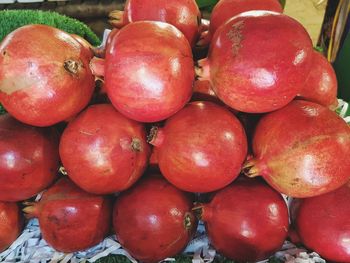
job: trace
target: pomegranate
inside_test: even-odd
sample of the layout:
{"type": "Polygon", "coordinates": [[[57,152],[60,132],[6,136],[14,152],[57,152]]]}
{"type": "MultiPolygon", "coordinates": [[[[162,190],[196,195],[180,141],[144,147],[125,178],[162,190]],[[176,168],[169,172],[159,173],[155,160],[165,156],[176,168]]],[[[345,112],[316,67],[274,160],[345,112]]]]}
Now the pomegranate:
{"type": "Polygon", "coordinates": [[[157,154],[159,166],[162,173],[170,182],[180,189],[191,192],[209,192],[217,190],[224,187],[233,181],[239,174],[247,153],[247,140],[243,127],[237,118],[229,110],[210,102],[192,102],[174,116],[167,120],[164,128],[153,129],[152,137],[150,143],[157,147],[157,154]]]}
{"type": "Polygon", "coordinates": [[[216,193],[212,201],[208,204],[201,204],[193,209],[200,212],[202,220],[205,222],[208,235],[211,242],[216,249],[225,256],[239,262],[254,262],[266,259],[279,250],[282,246],[287,236],[289,220],[287,206],[282,196],[260,180],[251,180],[239,179],[231,185],[216,193]]]}
{"type": "Polygon", "coordinates": [[[44,25],[28,25],[15,30],[6,37],[0,45],[0,101],[10,114],[22,122],[36,126],[49,126],[70,118],[79,112],[88,104],[94,89],[94,77],[89,68],[89,58],[86,54],[86,49],[70,35],[58,29],[44,25]]]}
{"type": "Polygon", "coordinates": [[[0,252],[4,251],[7,248],[14,242],[21,232],[23,225],[23,219],[18,206],[16,203],[0,202],[0,252]]]}
{"type": "Polygon", "coordinates": [[[192,92],[192,87],[194,79],[194,72],[191,48],[183,34],[172,25],[160,22],[144,21],[140,21],[128,25],[115,34],[106,50],[106,56],[104,68],[101,67],[101,60],[96,59],[91,62],[91,67],[99,74],[105,76],[105,87],[110,100],[117,110],[129,118],[142,122],[156,122],[166,119],[174,114],[182,108],[190,99],[192,92]]]}
{"type": "Polygon", "coordinates": [[[288,104],[300,91],[311,69],[313,49],[311,39],[303,26],[293,19],[285,15],[267,11],[253,11],[243,13],[233,18],[223,25],[216,33],[213,38],[208,57],[198,62],[200,68],[196,69],[200,79],[210,81],[216,95],[227,105],[239,111],[250,113],[261,113],[276,110],[288,104]]]}
{"type": "Polygon", "coordinates": [[[51,128],[38,128],[26,125],[19,122],[7,114],[0,116],[0,201],[19,201],[27,199],[37,194],[51,184],[56,177],[59,164],[58,143],[57,132],[51,128]]]}
{"type": "Polygon", "coordinates": [[[301,198],[316,196],[329,192],[345,184],[350,178],[350,130],[346,123],[335,113],[325,107],[315,103],[298,100],[292,102],[284,108],[262,117],[257,126],[253,140],[253,146],[254,158],[248,161],[245,166],[247,175],[251,177],[260,175],[276,190],[289,196],[301,198]]]}
{"type": "Polygon", "coordinates": [[[150,150],[146,140],[146,132],[143,125],[128,119],[114,109],[112,105],[106,104],[92,105],[82,113],[68,125],[63,134],[60,143],[60,157],[69,177],[80,187],[88,192],[98,194],[108,194],[124,190],[128,188],[140,178],[147,166],[150,150]]]}
{"type": "Polygon", "coordinates": [[[201,37],[200,41],[198,43],[200,46],[209,44],[213,36],[219,27],[231,18],[240,14],[247,11],[258,10],[265,10],[277,12],[282,13],[283,11],[282,7],[279,0],[220,0],[215,6],[211,14],[209,27],[209,31],[203,31],[201,37]]]}
{"type": "Polygon", "coordinates": [[[94,57],[94,48],[87,40],[80,36],[75,34],[71,34],[72,37],[81,44],[82,48],[83,47],[85,55],[89,61],[91,59],[94,57]]]}
{"type": "Polygon", "coordinates": [[[336,108],[338,104],[337,97],[337,88],[338,90],[337,82],[337,78],[334,70],[332,66],[322,54],[314,50],[313,55],[313,66],[311,71],[305,83],[303,88],[299,94],[301,98],[311,101],[316,102],[332,109],[336,108]]]}
{"type": "Polygon", "coordinates": [[[329,261],[334,262],[350,262],[350,245],[349,241],[350,233],[350,226],[349,222],[350,214],[350,208],[349,204],[350,196],[350,184],[348,183],[342,187],[329,193],[319,196],[306,199],[297,200],[298,204],[294,215],[295,219],[293,223],[301,240],[307,247],[316,252],[329,261]]]}
{"type": "Polygon", "coordinates": [[[155,176],[150,176],[137,183],[134,187],[120,195],[117,199],[114,207],[113,222],[117,238],[123,247],[135,258],[143,262],[157,262],[180,253],[191,239],[197,227],[197,223],[192,212],[192,200],[190,195],[182,192],[163,179],[155,176]]]}
{"type": "Polygon", "coordinates": [[[199,9],[195,0],[127,0],[125,4],[124,11],[117,10],[110,13],[110,23],[114,26],[120,28],[128,24],[133,22],[145,20],[165,22],[173,25],[181,31],[186,37],[193,47],[198,38],[201,24],[201,14],[199,9]]]}
{"type": "Polygon", "coordinates": [[[23,209],[29,218],[38,217],[40,228],[43,237],[48,244],[58,251],[69,253],[87,249],[99,243],[106,237],[110,230],[112,215],[112,201],[107,197],[90,194],[85,192],[72,183],[67,177],[61,179],[44,193],[41,200],[36,203],[32,203],[23,209]]]}

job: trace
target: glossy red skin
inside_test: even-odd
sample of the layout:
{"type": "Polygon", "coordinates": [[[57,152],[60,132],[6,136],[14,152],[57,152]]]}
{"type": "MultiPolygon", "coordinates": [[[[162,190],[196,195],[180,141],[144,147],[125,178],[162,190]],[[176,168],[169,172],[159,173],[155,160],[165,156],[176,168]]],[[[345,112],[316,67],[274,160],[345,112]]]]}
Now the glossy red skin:
{"type": "Polygon", "coordinates": [[[42,199],[32,207],[25,208],[25,212],[29,212],[29,216],[36,217],[39,219],[40,229],[45,241],[56,250],[67,253],[79,251],[87,249],[101,242],[108,234],[111,226],[112,212],[112,202],[108,197],[90,194],[82,190],[66,177],[61,179],[44,193],[42,199]]]}
{"type": "Polygon", "coordinates": [[[143,125],[134,121],[128,119],[114,109],[112,105],[108,104],[92,105],[83,112],[74,120],[68,125],[63,134],[60,143],[60,157],[69,177],[80,187],[86,191],[97,194],[108,194],[121,191],[127,189],[140,178],[147,166],[150,153],[150,148],[146,140],[146,132],[143,125]],[[138,148],[133,147],[133,143],[138,143],[138,148]]]}
{"type": "Polygon", "coordinates": [[[165,22],[171,24],[180,30],[186,37],[191,45],[192,47],[198,39],[200,29],[201,15],[199,8],[195,0],[127,0],[125,6],[123,16],[123,22],[128,23],[145,20],[165,22]]]}
{"type": "Polygon", "coordinates": [[[213,36],[218,28],[227,21],[231,18],[240,14],[247,11],[256,10],[266,10],[281,13],[283,12],[282,6],[278,0],[220,0],[215,6],[211,14],[210,20],[209,31],[209,35],[213,36]]]}
{"type": "Polygon", "coordinates": [[[298,100],[292,102],[284,108],[264,116],[260,121],[257,126],[253,140],[253,146],[254,158],[252,162],[255,175],[260,175],[274,188],[280,192],[292,197],[305,198],[324,194],[338,188],[350,180],[350,130],[346,123],[335,113],[325,107],[315,103],[298,100]]]}
{"type": "Polygon", "coordinates": [[[23,219],[18,206],[16,203],[0,202],[0,252],[1,252],[8,248],[16,239],[20,235],[23,225],[23,219]]]}
{"type": "Polygon", "coordinates": [[[316,252],[328,261],[337,262],[350,262],[350,243],[349,245],[350,227],[349,221],[350,213],[350,208],[349,204],[350,196],[350,185],[348,184],[327,194],[311,198],[299,200],[298,211],[297,209],[294,222],[298,234],[305,246],[316,252]]]}
{"type": "Polygon", "coordinates": [[[55,28],[43,25],[26,25],[14,31],[7,36],[0,45],[0,101],[9,113],[17,119],[25,123],[36,126],[49,126],[70,118],[83,109],[88,103],[92,95],[94,88],[94,77],[89,68],[89,59],[86,55],[86,49],[67,33],[55,28]],[[77,72],[73,74],[64,67],[65,62],[69,60],[75,61],[78,65],[77,72]]]}
{"type": "Polygon", "coordinates": [[[322,54],[314,50],[313,55],[313,62],[312,69],[306,81],[302,90],[299,94],[301,98],[321,104],[327,107],[335,108],[338,104],[337,99],[337,92],[338,88],[337,79],[335,72],[332,66],[322,54]]]}
{"type": "Polygon", "coordinates": [[[289,222],[287,205],[280,194],[261,181],[252,179],[254,180],[238,180],[231,185],[218,192],[210,203],[203,205],[203,209],[202,218],[206,225],[206,230],[213,246],[221,253],[225,256],[239,262],[254,262],[266,259],[271,256],[281,248],[287,236],[289,222]]]}
{"type": "Polygon", "coordinates": [[[242,164],[246,157],[247,151],[247,140],[243,127],[237,118],[229,110],[210,102],[192,102],[179,112],[167,121],[165,127],[159,130],[155,142],[158,152],[158,161],[161,172],[170,182],[180,189],[191,192],[210,192],[223,188],[233,181],[239,174],[242,164]],[[163,141],[157,141],[160,139],[159,134],[163,136],[163,141]]]}
{"type": "Polygon", "coordinates": [[[106,52],[105,77],[105,84],[108,96],[113,104],[121,113],[130,118],[142,122],[155,122],[166,119],[181,109],[190,99],[192,92],[192,86],[194,79],[194,70],[191,49],[186,39],[181,32],[171,25],[159,22],[143,21],[130,24],[125,27],[116,34],[106,52]]]}
{"type": "Polygon", "coordinates": [[[208,59],[200,62],[204,69],[204,79],[208,77],[215,93],[224,103],[236,110],[249,113],[262,113],[276,110],[288,104],[301,90],[311,69],[313,48],[311,40],[305,29],[295,20],[285,15],[267,11],[250,11],[231,19],[218,30],[214,36],[211,44],[208,59]]]}
{"type": "Polygon", "coordinates": [[[191,239],[196,229],[197,225],[194,214],[191,209],[193,204],[190,196],[182,192],[163,179],[153,176],[143,180],[129,190],[121,194],[117,199],[114,207],[113,218],[113,223],[117,238],[121,245],[135,258],[143,262],[158,262],[166,258],[175,256],[183,250],[191,239]],[[187,229],[185,226],[185,220],[186,216],[191,224],[187,229]]]}
{"type": "Polygon", "coordinates": [[[93,55],[94,57],[93,47],[87,40],[80,36],[75,34],[70,34],[75,40],[79,42],[84,49],[84,54],[87,58],[88,59],[92,59],[93,55]]]}
{"type": "Polygon", "coordinates": [[[7,114],[0,116],[0,201],[21,201],[29,198],[37,194],[51,184],[56,177],[59,165],[58,142],[57,134],[55,130],[51,128],[38,128],[22,124],[7,114]]]}

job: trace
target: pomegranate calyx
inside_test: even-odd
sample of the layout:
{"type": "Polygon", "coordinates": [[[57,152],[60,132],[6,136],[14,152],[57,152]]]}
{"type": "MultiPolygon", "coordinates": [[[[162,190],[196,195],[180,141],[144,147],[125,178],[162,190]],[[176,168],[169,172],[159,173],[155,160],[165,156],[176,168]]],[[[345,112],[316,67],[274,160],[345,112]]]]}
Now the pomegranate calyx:
{"type": "Polygon", "coordinates": [[[184,226],[184,227],[187,231],[191,230],[192,226],[192,218],[191,213],[187,212],[186,212],[184,216],[184,222],[183,220],[184,226]]]}
{"type": "Polygon", "coordinates": [[[150,131],[149,135],[147,137],[147,142],[152,145],[156,147],[158,147],[163,144],[164,138],[164,133],[163,129],[160,128],[156,126],[153,126],[150,131]]]}
{"type": "Polygon", "coordinates": [[[101,58],[95,57],[93,57],[89,64],[90,68],[90,69],[95,77],[99,78],[104,77],[104,68],[105,60],[101,58]]]}
{"type": "Polygon", "coordinates": [[[260,176],[260,171],[257,167],[257,161],[254,159],[249,159],[251,160],[247,160],[243,166],[242,169],[243,174],[250,178],[254,178],[255,177],[260,176]]]}
{"type": "Polygon", "coordinates": [[[23,211],[26,218],[29,219],[38,217],[39,213],[38,204],[37,202],[30,202],[26,201],[22,203],[25,207],[21,210],[23,211]]]}
{"type": "Polygon", "coordinates": [[[118,28],[122,28],[125,24],[125,22],[123,18],[124,16],[124,11],[118,10],[113,10],[115,11],[111,11],[108,16],[109,18],[108,22],[114,27],[118,28]]]}
{"type": "Polygon", "coordinates": [[[197,61],[197,65],[195,67],[196,78],[199,80],[210,80],[210,68],[209,61],[206,57],[205,59],[200,59],[202,60],[197,61]]]}

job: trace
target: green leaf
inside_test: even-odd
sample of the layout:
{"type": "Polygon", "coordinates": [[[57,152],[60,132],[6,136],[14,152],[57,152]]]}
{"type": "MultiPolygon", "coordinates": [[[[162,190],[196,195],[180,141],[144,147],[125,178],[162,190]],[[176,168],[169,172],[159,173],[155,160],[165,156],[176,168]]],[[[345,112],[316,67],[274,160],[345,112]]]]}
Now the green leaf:
{"type": "Polygon", "coordinates": [[[215,6],[218,1],[219,0],[197,0],[197,5],[198,3],[199,8],[209,8],[207,7],[211,8],[215,6]]]}
{"type": "Polygon", "coordinates": [[[283,8],[283,10],[286,4],[286,0],[279,0],[283,8]]]}

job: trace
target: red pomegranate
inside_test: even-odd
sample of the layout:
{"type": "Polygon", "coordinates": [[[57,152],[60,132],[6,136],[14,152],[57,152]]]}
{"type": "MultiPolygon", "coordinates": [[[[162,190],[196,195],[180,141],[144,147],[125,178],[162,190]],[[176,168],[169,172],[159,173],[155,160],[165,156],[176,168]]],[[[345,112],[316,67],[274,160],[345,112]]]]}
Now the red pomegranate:
{"type": "Polygon", "coordinates": [[[114,109],[112,105],[106,104],[92,105],[70,123],[63,133],[60,143],[60,157],[69,177],[80,187],[88,192],[98,194],[108,194],[121,191],[127,189],[140,178],[147,166],[148,160],[150,153],[150,148],[146,140],[146,132],[143,125],[132,120],[128,119],[114,109]]]}
{"type": "Polygon", "coordinates": [[[210,102],[192,102],[174,116],[167,120],[164,128],[154,129],[153,132],[151,142],[157,148],[157,154],[159,166],[162,173],[170,182],[180,189],[191,192],[209,192],[217,190],[224,187],[233,181],[239,174],[247,153],[247,139],[243,128],[240,122],[229,110],[210,102]]]}
{"type": "Polygon", "coordinates": [[[282,246],[287,236],[289,220],[287,206],[281,195],[260,180],[251,180],[239,179],[231,185],[216,193],[212,201],[208,204],[203,204],[193,208],[200,211],[202,219],[205,223],[207,232],[213,246],[221,253],[225,256],[239,262],[254,262],[266,259],[279,250],[282,246]]]}
{"type": "Polygon", "coordinates": [[[23,209],[29,218],[35,217],[38,218],[42,235],[46,242],[56,250],[68,253],[87,249],[101,242],[108,234],[111,226],[112,210],[112,201],[107,197],[90,194],[82,190],[75,185],[67,178],[61,178],[57,183],[46,191],[39,202],[32,204],[23,209]]]}
{"type": "Polygon", "coordinates": [[[84,50],[84,54],[87,58],[89,60],[93,58],[94,56],[94,48],[87,40],[80,36],[75,34],[71,34],[71,35],[75,40],[79,42],[83,48],[84,50]]]}
{"type": "Polygon", "coordinates": [[[338,90],[337,82],[337,78],[334,70],[332,66],[322,54],[314,50],[313,55],[313,60],[312,69],[305,83],[303,88],[299,94],[301,98],[311,101],[316,102],[332,109],[336,108],[338,104],[337,97],[337,88],[338,90]]]}
{"type": "Polygon", "coordinates": [[[346,123],[335,113],[325,107],[315,103],[300,100],[291,102],[288,106],[262,117],[257,126],[253,140],[253,147],[254,157],[246,163],[248,177],[261,176],[274,188],[280,192],[292,197],[305,198],[323,194],[338,188],[350,180],[350,130],[346,123]]]}
{"type": "Polygon", "coordinates": [[[350,185],[349,183],[334,191],[320,196],[304,199],[297,200],[298,204],[293,216],[295,219],[293,223],[302,242],[306,246],[311,250],[315,251],[330,262],[350,262],[350,226],[349,222],[350,214],[350,208],[349,204],[350,196],[350,185]]]}
{"type": "Polygon", "coordinates": [[[145,20],[165,22],[171,24],[180,30],[186,37],[193,47],[199,36],[201,20],[201,14],[199,9],[195,0],[127,0],[125,4],[124,11],[117,10],[110,13],[110,23],[114,26],[120,28],[128,24],[133,22],[145,20]]]}
{"type": "Polygon", "coordinates": [[[198,45],[208,45],[210,42],[213,36],[219,27],[231,18],[240,14],[247,11],[258,10],[264,10],[278,12],[282,14],[283,10],[279,0],[220,0],[215,6],[211,14],[210,21],[209,30],[202,32],[201,38],[198,45]]]}
{"type": "Polygon", "coordinates": [[[16,203],[0,202],[0,253],[6,249],[14,242],[21,232],[23,225],[23,219],[18,206],[16,203]]]}
{"type": "MultiPolygon", "coordinates": [[[[156,122],[166,119],[174,114],[178,111],[190,100],[194,78],[194,72],[191,48],[183,34],[172,25],[160,22],[144,21],[131,23],[115,34],[109,46],[107,46],[104,70],[94,70],[105,76],[105,85],[107,93],[112,103],[116,108],[120,112],[129,118],[142,122],[156,122]]],[[[95,66],[93,60],[91,67],[95,69],[101,67],[101,61],[96,60],[98,65],[95,66]]]]}
{"type": "Polygon", "coordinates": [[[21,201],[29,198],[37,194],[51,184],[56,177],[59,165],[58,144],[57,132],[51,128],[38,128],[26,125],[19,122],[7,114],[0,116],[0,201],[21,201]]]}
{"type": "Polygon", "coordinates": [[[283,14],[266,11],[253,11],[243,13],[231,19],[217,31],[213,38],[208,57],[198,62],[201,68],[197,68],[197,73],[202,80],[209,79],[216,95],[227,105],[239,111],[250,113],[262,113],[276,110],[288,104],[300,91],[311,69],[313,49],[311,39],[303,26],[293,19],[283,14]]]}
{"type": "Polygon", "coordinates": [[[28,25],[15,30],[6,37],[0,45],[0,101],[10,114],[22,122],[36,126],[49,126],[70,118],[79,112],[88,104],[94,89],[94,77],[89,68],[89,59],[86,55],[86,49],[70,35],[58,29],[44,25],[28,25]]]}
{"type": "Polygon", "coordinates": [[[114,207],[113,222],[117,238],[123,247],[135,258],[143,262],[158,262],[166,258],[174,256],[182,251],[191,239],[197,227],[197,223],[191,210],[193,204],[190,195],[182,192],[163,179],[155,176],[151,176],[141,181],[129,190],[121,194],[117,199],[114,207]]]}

